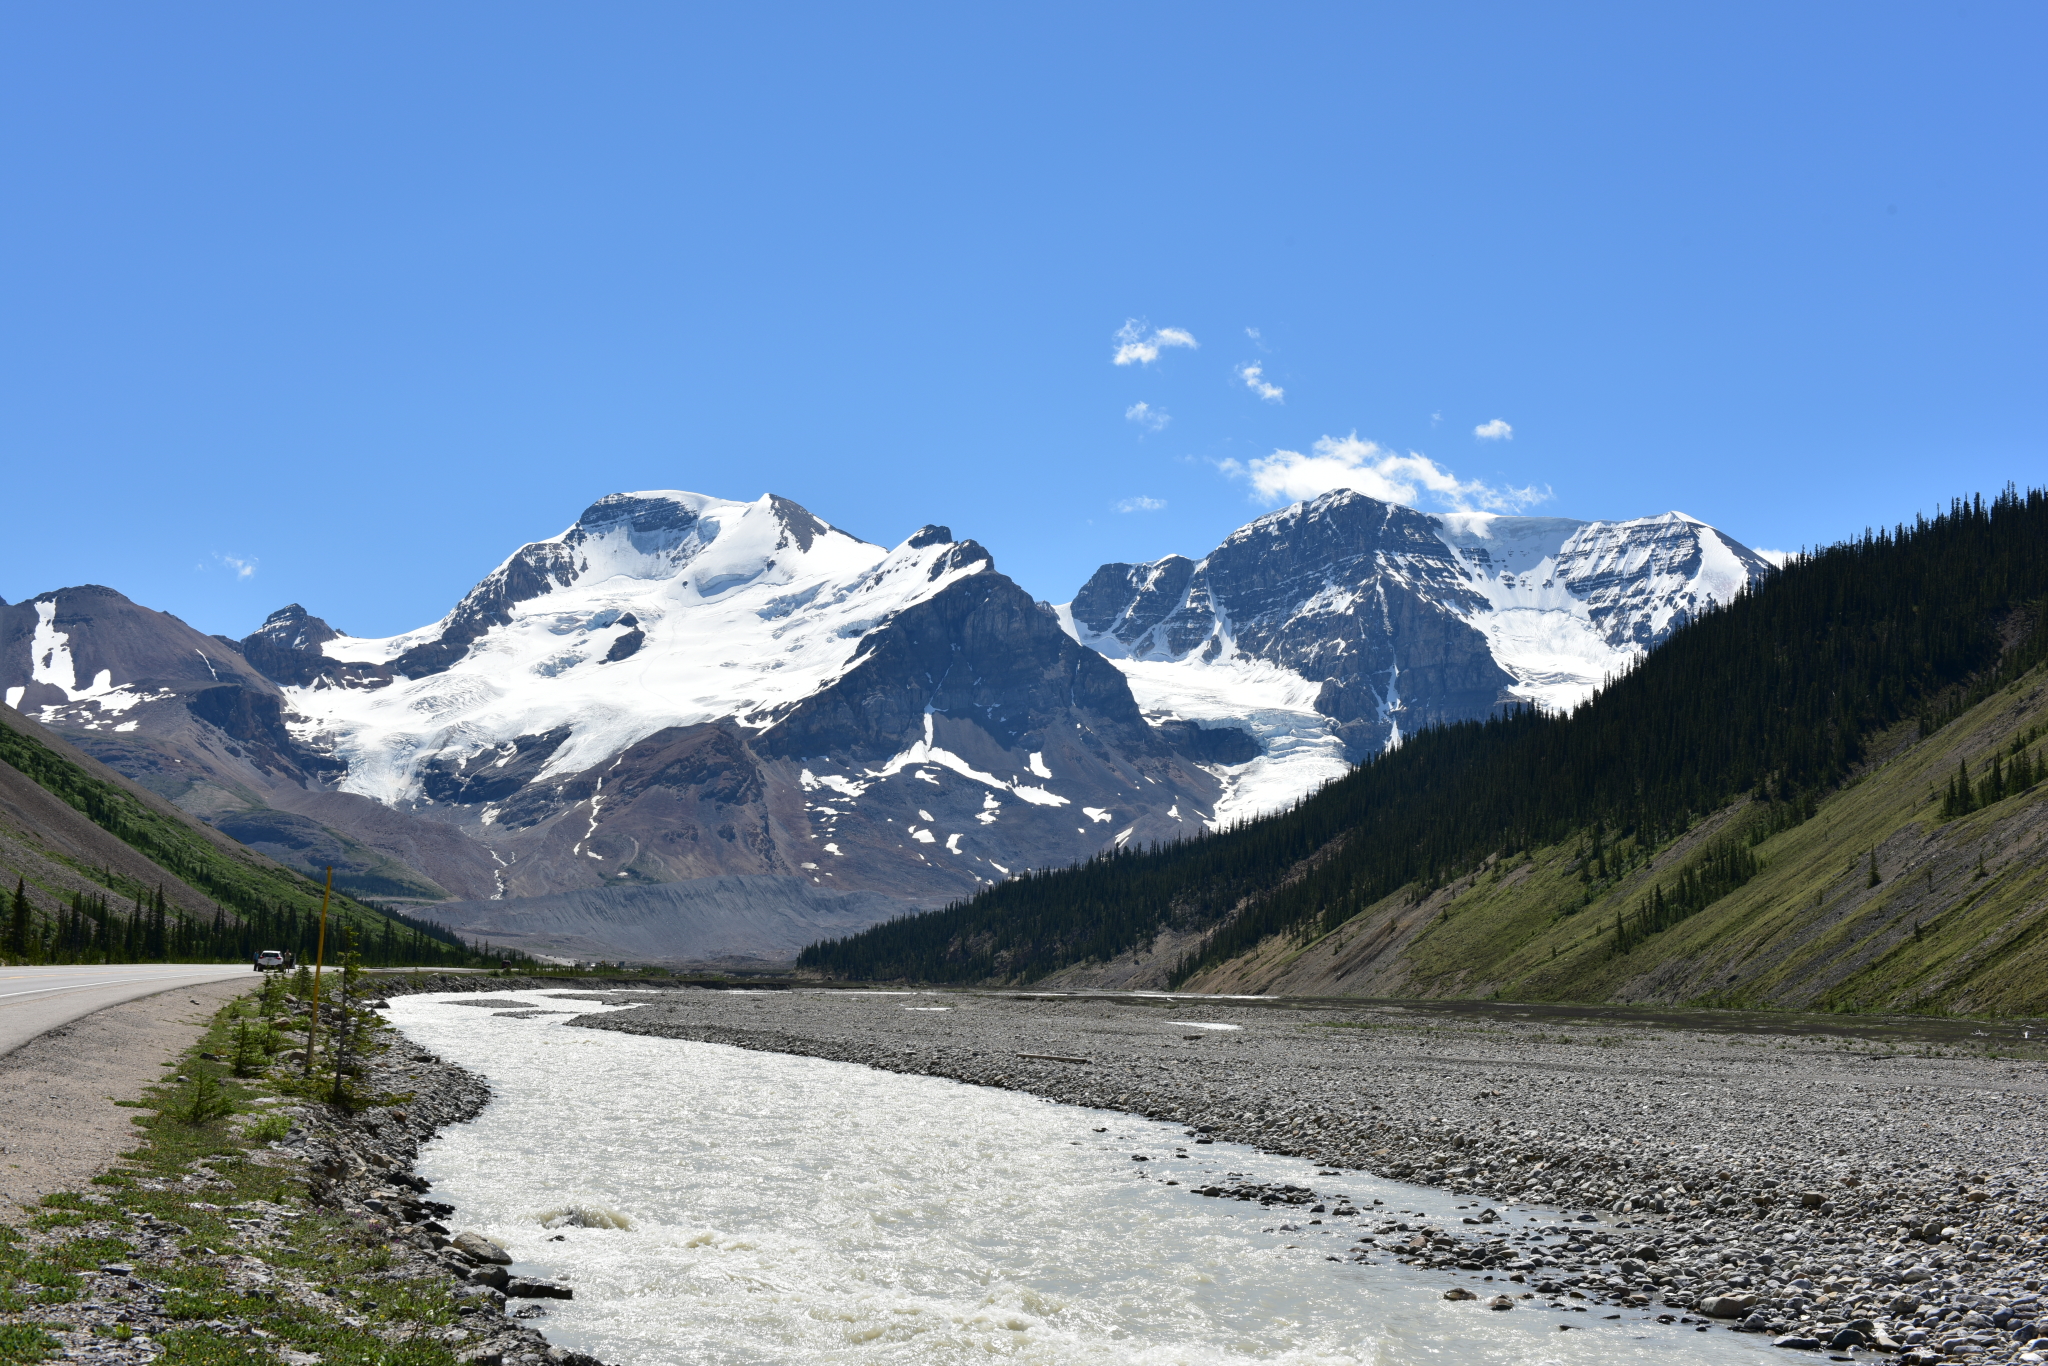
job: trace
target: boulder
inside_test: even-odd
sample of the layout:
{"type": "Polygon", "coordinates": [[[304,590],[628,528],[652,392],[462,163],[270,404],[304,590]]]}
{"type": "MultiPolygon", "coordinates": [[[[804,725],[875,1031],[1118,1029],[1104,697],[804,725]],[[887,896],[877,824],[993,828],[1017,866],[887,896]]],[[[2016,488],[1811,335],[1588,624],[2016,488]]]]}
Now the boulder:
{"type": "Polygon", "coordinates": [[[554,1281],[523,1277],[514,1277],[502,1288],[506,1298],[535,1299],[551,1298],[564,1300],[573,1298],[573,1289],[554,1281]]]}
{"type": "Polygon", "coordinates": [[[475,1261],[499,1264],[509,1264],[512,1258],[502,1245],[495,1240],[473,1230],[468,1230],[455,1235],[450,1242],[453,1247],[475,1261]]]}
{"type": "Polygon", "coordinates": [[[510,1277],[504,1266],[496,1264],[486,1264],[471,1271],[467,1279],[469,1284],[487,1286],[493,1289],[503,1291],[509,1281],[510,1277]]]}

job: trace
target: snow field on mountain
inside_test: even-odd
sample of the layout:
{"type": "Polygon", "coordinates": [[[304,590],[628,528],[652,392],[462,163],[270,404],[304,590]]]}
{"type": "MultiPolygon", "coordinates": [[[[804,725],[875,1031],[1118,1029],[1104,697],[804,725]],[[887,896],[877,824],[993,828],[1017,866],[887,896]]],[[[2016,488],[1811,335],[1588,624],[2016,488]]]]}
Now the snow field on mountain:
{"type": "Polygon", "coordinates": [[[1485,609],[1458,614],[1485,637],[1494,660],[1517,680],[1511,692],[1551,711],[1568,711],[1581,703],[1607,679],[1627,669],[1638,651],[1613,646],[1592,623],[1590,604],[1567,583],[1558,561],[1587,525],[1558,519],[1526,519],[1489,516],[1447,519],[1441,536],[1468,568],[1468,586],[1486,601],[1485,609]],[[1485,563],[1469,552],[1480,547],[1489,553],[1485,563]]]}
{"type": "Polygon", "coordinates": [[[1679,512],[1619,522],[1574,523],[1563,519],[1513,518],[1478,513],[1445,517],[1439,534],[1467,566],[1470,588],[1486,600],[1486,609],[1459,614],[1486,637],[1495,660],[1518,681],[1509,691],[1552,711],[1568,711],[1584,702],[1607,681],[1625,672],[1645,651],[1639,636],[1660,640],[1686,615],[1729,602],[1749,581],[1751,569],[1718,531],[1679,512]]]}
{"type": "MultiPolygon", "coordinates": [[[[800,549],[766,498],[749,504],[668,491],[634,496],[684,502],[701,518],[678,544],[648,552],[622,526],[587,536],[577,548],[575,581],[510,607],[511,623],[491,629],[447,672],[363,690],[319,684],[289,690],[306,732],[327,737],[350,768],[342,788],[392,804],[414,796],[420,763],[444,751],[473,760],[504,746],[498,764],[511,760],[510,740],[566,727],[571,733],[540,776],[546,779],[585,770],[664,728],[729,719],[757,728],[842,674],[866,633],[892,615],[985,567],[984,562],[933,573],[950,544],[887,551],[832,529],[800,549]],[[605,663],[607,653],[635,628],[645,641],[627,658],[605,663]]],[[[433,628],[382,641],[342,637],[324,646],[333,659],[387,661],[439,633],[433,628]]]]}
{"type": "MultiPolygon", "coordinates": [[[[54,598],[34,602],[38,620],[30,642],[31,680],[60,689],[72,706],[45,704],[38,718],[44,725],[75,724],[87,729],[103,729],[106,718],[130,710],[139,703],[160,700],[171,695],[168,691],[140,692],[126,685],[114,685],[110,669],[101,668],[89,684],[79,687],[68,633],[56,629],[54,622],[57,605],[54,598]],[[91,715],[75,709],[79,703],[93,707],[91,715]]],[[[18,710],[27,690],[24,685],[6,689],[5,704],[18,710]]],[[[135,731],[137,723],[131,720],[113,726],[116,731],[135,731]]]]}

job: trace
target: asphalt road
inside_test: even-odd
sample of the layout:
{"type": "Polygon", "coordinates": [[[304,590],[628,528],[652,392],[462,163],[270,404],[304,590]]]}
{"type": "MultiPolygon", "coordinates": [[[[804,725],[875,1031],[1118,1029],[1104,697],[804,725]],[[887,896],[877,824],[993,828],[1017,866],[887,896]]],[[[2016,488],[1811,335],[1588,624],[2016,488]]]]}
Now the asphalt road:
{"type": "Polygon", "coordinates": [[[257,979],[248,962],[221,964],[144,964],[100,966],[0,967],[0,1056],[7,1055],[44,1032],[110,1006],[173,989],[235,977],[254,985],[257,979]]]}

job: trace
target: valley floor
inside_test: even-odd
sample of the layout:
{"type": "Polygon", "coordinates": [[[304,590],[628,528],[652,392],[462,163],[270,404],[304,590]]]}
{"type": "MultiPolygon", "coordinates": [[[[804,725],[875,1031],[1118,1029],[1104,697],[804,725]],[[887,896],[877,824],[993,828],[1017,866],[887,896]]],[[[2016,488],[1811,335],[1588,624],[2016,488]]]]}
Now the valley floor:
{"type": "MultiPolygon", "coordinates": [[[[2048,1047],[2024,1025],[1981,1035],[1954,1022],[1850,1020],[1810,1033],[1766,1014],[1739,1021],[1534,1007],[1311,1003],[1047,993],[684,990],[606,998],[642,1009],[576,1019],[575,1025],[851,1061],[893,1071],[936,1075],[1185,1123],[1197,1134],[1445,1188],[1476,1216],[1486,1200],[1611,1211],[1612,1242],[1552,1253],[1516,1273],[1535,1292],[1726,1318],[1757,1331],[1830,1335],[1866,1318],[1930,1352],[1983,1347],[1982,1360],[2010,1360],[2035,1336],[2048,1242],[2048,1131],[2038,1121],[2048,1090],[2048,1047]]],[[[1424,1230],[1361,1218],[1359,1255],[1392,1254],[1419,1265],[1507,1272],[1509,1251],[1481,1229],[1424,1230]]]]}

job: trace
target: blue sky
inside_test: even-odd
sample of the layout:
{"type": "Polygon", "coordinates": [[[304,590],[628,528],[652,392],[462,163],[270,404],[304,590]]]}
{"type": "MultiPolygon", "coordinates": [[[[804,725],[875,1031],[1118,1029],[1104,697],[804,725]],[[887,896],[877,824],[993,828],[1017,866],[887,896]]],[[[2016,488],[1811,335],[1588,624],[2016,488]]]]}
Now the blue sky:
{"type": "Polygon", "coordinates": [[[1277,500],[1340,479],[1449,504],[1606,519],[1684,509],[1761,548],[1823,542],[2044,472],[2044,8],[2039,5],[777,6],[15,4],[0,49],[0,448],[5,457],[0,596],[101,581],[213,631],[239,635],[292,599],[357,634],[384,634],[430,622],[519,542],[557,532],[606,491],[669,486],[746,499],[772,489],[865,538],[891,544],[928,521],[982,541],[1032,593],[1062,602],[1100,562],[1199,553],[1277,500]]]}

